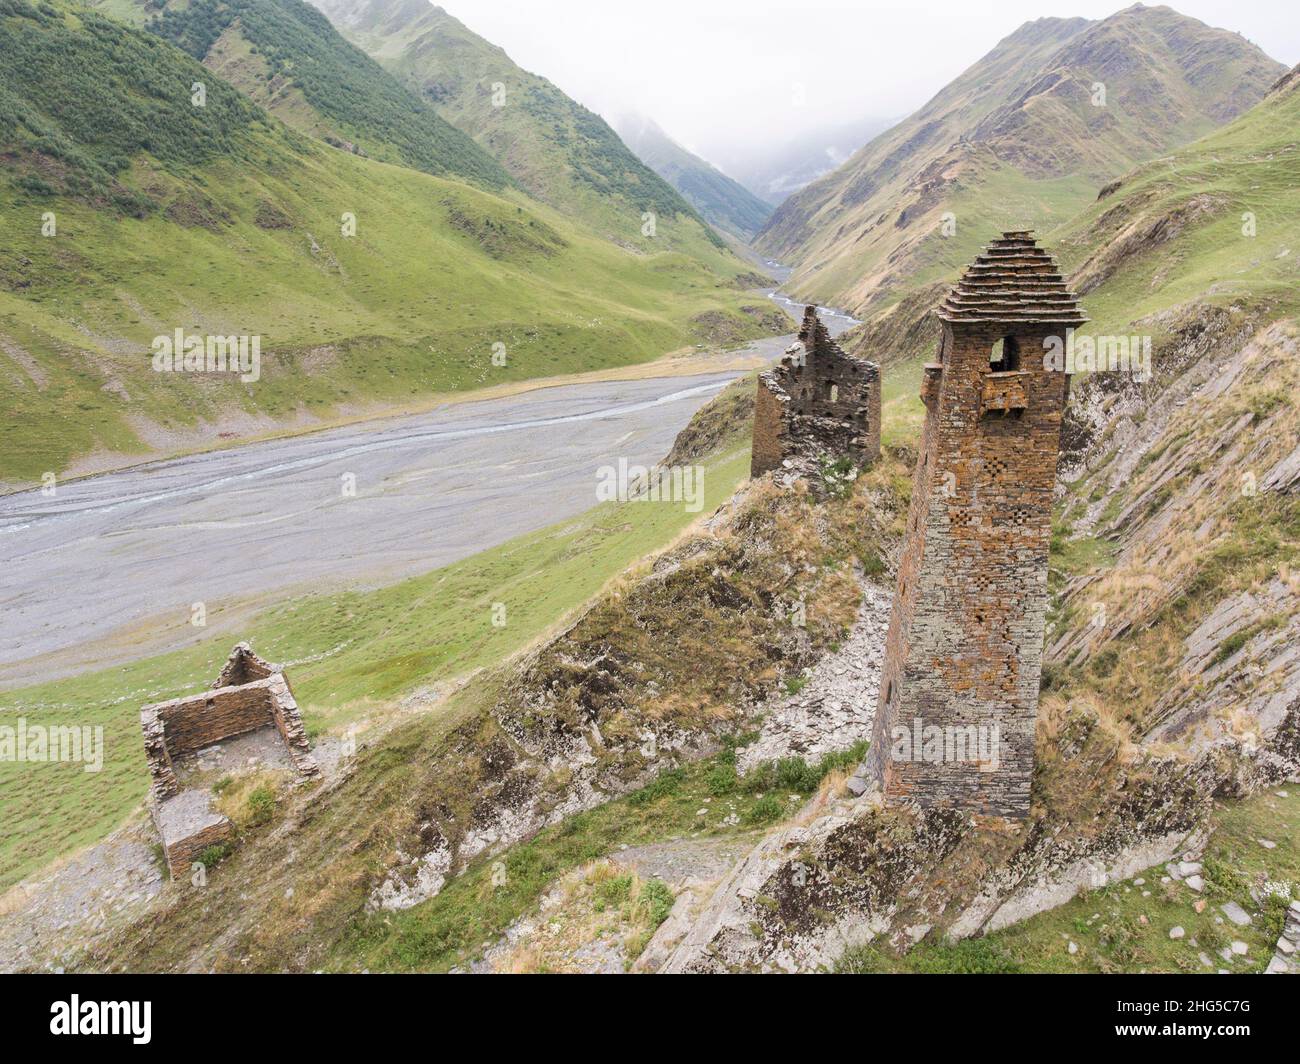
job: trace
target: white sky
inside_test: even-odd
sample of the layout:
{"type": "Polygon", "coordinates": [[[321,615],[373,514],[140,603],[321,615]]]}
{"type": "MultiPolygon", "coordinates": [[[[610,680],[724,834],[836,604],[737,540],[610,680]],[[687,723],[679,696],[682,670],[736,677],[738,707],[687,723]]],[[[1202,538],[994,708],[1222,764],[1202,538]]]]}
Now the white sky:
{"type": "MultiPolygon", "coordinates": [[[[1024,22],[1044,16],[1100,18],[1129,5],[1120,0],[907,0],[631,0],[440,0],[440,4],[475,32],[504,48],[518,64],[551,80],[571,96],[611,119],[624,112],[645,113],[683,144],[708,159],[736,142],[751,142],[799,122],[819,126],[867,116],[897,118],[909,113],[1024,22]]],[[[1178,0],[1174,8],[1209,24],[1237,31],[1289,66],[1300,62],[1300,3],[1296,0],[1178,0]]]]}

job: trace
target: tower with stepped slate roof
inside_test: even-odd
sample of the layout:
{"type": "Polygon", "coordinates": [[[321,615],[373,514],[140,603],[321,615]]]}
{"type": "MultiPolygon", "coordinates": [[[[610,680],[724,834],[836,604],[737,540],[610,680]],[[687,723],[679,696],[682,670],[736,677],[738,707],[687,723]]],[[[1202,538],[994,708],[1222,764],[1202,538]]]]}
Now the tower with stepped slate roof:
{"type": "Polygon", "coordinates": [[[1026,231],[1012,231],[993,241],[968,269],[937,312],[943,330],[937,360],[925,365],[921,394],[926,414],[888,635],[870,752],[851,785],[855,791],[877,788],[887,799],[1016,818],[1028,815],[1047,603],[1047,568],[1056,466],[1069,377],[1043,356],[1086,318],[1050,255],[1026,231]]]}

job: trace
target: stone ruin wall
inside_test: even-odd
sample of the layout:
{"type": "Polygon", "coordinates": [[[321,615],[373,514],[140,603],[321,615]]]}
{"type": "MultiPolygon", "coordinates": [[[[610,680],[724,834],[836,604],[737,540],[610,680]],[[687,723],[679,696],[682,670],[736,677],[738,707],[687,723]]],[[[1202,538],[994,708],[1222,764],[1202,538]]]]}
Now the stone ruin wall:
{"type": "Polygon", "coordinates": [[[141,718],[147,760],[153,781],[151,792],[158,801],[180,790],[172,761],[212,745],[273,724],[277,728],[299,773],[312,777],[318,771],[310,752],[301,714],[283,673],[257,656],[243,643],[235,648],[211,691],[142,707],[141,718]]]}
{"type": "Polygon", "coordinates": [[[766,374],[760,376],[755,398],[751,466],[751,475],[756,477],[768,471],[780,468],[786,456],[787,428],[783,406],[786,401],[765,379],[766,374]]]}
{"type": "Polygon", "coordinates": [[[759,376],[755,405],[751,477],[782,467],[789,458],[813,462],[847,456],[860,466],[876,460],[880,453],[881,403],[879,366],[847,354],[834,342],[816,315],[815,307],[808,306],[797,342],[777,367],[759,376]]]}
{"type": "MultiPolygon", "coordinates": [[[[1051,266],[1037,265],[1030,271],[1023,319],[982,321],[974,311],[960,310],[944,322],[939,362],[926,366],[922,388],[926,417],[885,654],[871,748],[855,790],[875,784],[889,800],[915,800],[922,806],[950,805],[997,816],[1022,817],[1028,814],[1048,594],[1046,580],[1054,483],[1068,376],[1042,368],[1043,337],[1063,333],[1063,324],[1033,318],[1083,316],[1065,292],[1049,256],[1033,248],[1051,266]],[[895,726],[915,735],[919,728],[962,729],[999,727],[998,761],[895,759],[890,756],[895,726]],[[1015,369],[989,365],[994,344],[1010,336],[1023,359],[1015,369]],[[1039,305],[1038,290],[1054,293],[1039,305]]],[[[1011,233],[992,247],[1022,248],[1027,238],[1011,233]]]]}
{"type": "Polygon", "coordinates": [[[232,652],[217,678],[212,685],[213,689],[240,685],[267,678],[281,670],[264,660],[252,651],[248,644],[240,643],[232,652]]]}
{"type": "Polygon", "coordinates": [[[155,825],[164,841],[164,857],[173,880],[185,878],[207,848],[230,842],[234,837],[234,825],[226,817],[216,814],[212,822],[194,832],[184,834],[169,842],[170,832],[155,813],[154,819],[155,825]]]}
{"type": "Polygon", "coordinates": [[[222,688],[191,697],[160,704],[155,708],[162,725],[166,748],[170,758],[178,758],[219,742],[273,724],[265,682],[255,685],[222,688]]]}

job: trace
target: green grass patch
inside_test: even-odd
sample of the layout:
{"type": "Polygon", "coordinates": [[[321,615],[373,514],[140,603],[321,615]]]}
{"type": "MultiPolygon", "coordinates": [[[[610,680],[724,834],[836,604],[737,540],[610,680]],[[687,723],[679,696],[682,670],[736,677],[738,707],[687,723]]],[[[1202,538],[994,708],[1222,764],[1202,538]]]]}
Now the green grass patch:
{"type": "MultiPolygon", "coordinates": [[[[826,756],[811,768],[796,757],[765,765],[736,781],[735,760],[741,737],[716,756],[664,771],[648,785],[626,796],[570,818],[500,855],[481,858],[432,899],[404,911],[363,917],[341,941],[329,964],[337,970],[406,971],[443,971],[470,962],[517,918],[532,910],[544,891],[569,870],[608,855],[617,860],[619,847],[641,845],[676,838],[732,835],[773,822],[792,811],[786,789],[805,796],[815,790],[825,772],[860,760],[866,744],[826,756]],[[780,784],[782,792],[751,799],[758,788],[780,784]],[[748,814],[761,803],[767,803],[760,818],[748,814]],[[718,779],[732,781],[719,792],[718,779]]],[[[644,882],[637,900],[650,903],[655,927],[672,907],[672,895],[665,885],[654,879],[644,882]]],[[[606,907],[623,906],[631,887],[631,876],[613,876],[597,888],[606,907]]]]}

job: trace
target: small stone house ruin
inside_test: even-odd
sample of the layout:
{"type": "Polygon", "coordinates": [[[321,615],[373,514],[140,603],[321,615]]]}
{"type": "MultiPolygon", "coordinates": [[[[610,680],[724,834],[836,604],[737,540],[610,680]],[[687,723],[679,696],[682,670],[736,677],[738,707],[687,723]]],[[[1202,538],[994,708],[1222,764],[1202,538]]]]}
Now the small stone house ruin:
{"type": "Polygon", "coordinates": [[[1054,483],[1069,376],[1044,364],[1045,341],[1087,321],[1052,257],[1026,231],[1013,231],[992,242],[966,272],[937,312],[943,330],[937,360],[925,365],[921,394],[926,413],[884,659],[872,741],[866,763],[850,785],[856,792],[875,787],[889,800],[913,800],[924,806],[945,805],[1001,817],[1024,818],[1029,806],[1048,592],[1047,570],[1054,483]]]}
{"type": "Polygon", "coordinates": [[[150,810],[161,838],[172,879],[187,875],[193,863],[206,848],[229,841],[234,833],[230,820],[215,809],[210,788],[186,785],[185,764],[216,744],[265,729],[278,736],[294,769],[303,777],[316,778],[320,771],[310,752],[300,712],[282,669],[263,660],[245,643],[237,644],[211,689],[195,695],[142,707],[141,720],[146,758],[151,776],[150,810]]]}
{"type": "Polygon", "coordinates": [[[803,474],[816,472],[823,461],[849,457],[858,467],[876,460],[880,453],[881,394],[879,365],[846,354],[832,339],[813,306],[807,306],[797,342],[790,347],[777,367],[759,376],[755,406],[751,474],[754,478],[773,469],[794,468],[803,474]]]}

